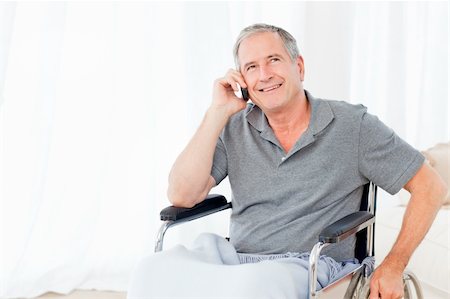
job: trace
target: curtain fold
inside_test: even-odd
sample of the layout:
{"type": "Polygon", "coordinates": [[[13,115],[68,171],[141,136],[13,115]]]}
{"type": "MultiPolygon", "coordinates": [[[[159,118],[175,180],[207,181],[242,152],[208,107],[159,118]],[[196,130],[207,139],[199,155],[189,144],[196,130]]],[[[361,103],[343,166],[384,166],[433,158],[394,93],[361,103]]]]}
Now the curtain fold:
{"type": "MultiPolygon", "coordinates": [[[[196,130],[211,100],[213,81],[234,66],[231,47],[241,28],[256,22],[271,23],[285,28],[296,37],[306,65],[305,87],[315,96],[362,103],[415,147],[422,149],[450,138],[448,118],[448,4],[444,2],[398,2],[394,3],[356,2],[100,2],[0,2],[0,143],[1,147],[0,198],[0,298],[33,297],[48,291],[67,293],[76,288],[115,290],[125,290],[131,270],[140,256],[153,252],[153,243],[159,224],[158,213],[166,204],[167,177],[173,162],[196,130]]],[[[227,235],[227,212],[173,230],[167,234],[166,247],[181,242],[189,242],[201,231],[207,230],[227,235]]],[[[232,198],[226,182],[212,191],[232,198]]]]}

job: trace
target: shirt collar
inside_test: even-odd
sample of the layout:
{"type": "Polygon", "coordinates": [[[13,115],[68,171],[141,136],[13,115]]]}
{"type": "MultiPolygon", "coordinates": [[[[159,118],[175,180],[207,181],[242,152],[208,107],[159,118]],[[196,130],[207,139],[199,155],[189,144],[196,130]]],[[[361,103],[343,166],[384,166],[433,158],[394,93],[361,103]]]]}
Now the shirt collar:
{"type": "MultiPolygon", "coordinates": [[[[311,106],[311,114],[310,123],[308,128],[311,132],[313,136],[319,133],[325,129],[332,121],[334,119],[334,115],[329,103],[321,99],[315,98],[305,89],[305,95],[311,106]]],[[[263,111],[257,106],[253,105],[247,113],[246,116],[247,121],[257,130],[260,132],[266,131],[271,128],[263,111]]]]}

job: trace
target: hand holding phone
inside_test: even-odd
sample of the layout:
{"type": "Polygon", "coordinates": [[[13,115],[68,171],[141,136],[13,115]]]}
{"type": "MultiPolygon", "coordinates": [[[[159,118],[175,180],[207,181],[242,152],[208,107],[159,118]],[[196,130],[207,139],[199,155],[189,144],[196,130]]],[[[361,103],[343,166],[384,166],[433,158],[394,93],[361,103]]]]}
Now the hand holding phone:
{"type": "Polygon", "coordinates": [[[247,89],[245,92],[243,87],[241,90],[241,86],[247,87],[246,83],[241,73],[233,69],[229,69],[225,76],[214,81],[213,95],[211,104],[213,109],[220,112],[220,113],[224,113],[227,118],[236,113],[243,110],[247,107],[247,102],[249,99],[249,94],[247,89]]]}

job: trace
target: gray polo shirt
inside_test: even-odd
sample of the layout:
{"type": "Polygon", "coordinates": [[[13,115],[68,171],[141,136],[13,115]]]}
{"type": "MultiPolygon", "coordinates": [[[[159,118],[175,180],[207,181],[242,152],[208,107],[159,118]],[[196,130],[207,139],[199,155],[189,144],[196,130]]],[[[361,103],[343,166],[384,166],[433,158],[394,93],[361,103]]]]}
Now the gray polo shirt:
{"type": "MultiPolygon", "coordinates": [[[[366,108],[361,105],[352,105],[346,102],[317,99],[306,92],[307,98],[311,105],[311,117],[309,127],[292,148],[289,153],[285,153],[270,126],[265,115],[257,105],[249,104],[246,109],[232,116],[221,134],[217,144],[211,173],[218,185],[228,175],[232,191],[233,206],[230,223],[230,240],[240,253],[268,254],[310,251],[318,239],[318,235],[322,228],[342,217],[359,209],[364,184],[370,180],[391,194],[398,192],[418,170],[424,161],[424,157],[399,137],[376,117],[366,112],[366,108]]],[[[327,247],[323,252],[339,261],[354,256],[355,239],[351,237],[340,244],[327,247]]]]}

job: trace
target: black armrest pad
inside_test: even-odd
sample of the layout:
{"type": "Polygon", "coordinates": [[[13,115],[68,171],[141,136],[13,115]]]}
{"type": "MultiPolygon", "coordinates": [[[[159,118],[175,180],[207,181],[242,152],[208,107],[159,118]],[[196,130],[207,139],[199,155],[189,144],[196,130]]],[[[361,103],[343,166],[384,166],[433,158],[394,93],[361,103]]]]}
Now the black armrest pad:
{"type": "Polygon", "coordinates": [[[163,221],[169,220],[174,221],[197,216],[195,215],[206,214],[210,211],[223,209],[231,207],[231,203],[228,203],[225,197],[221,195],[210,194],[201,202],[191,208],[185,208],[170,206],[163,209],[160,213],[160,219],[163,221]]]}
{"type": "Polygon", "coordinates": [[[323,229],[319,236],[319,241],[325,243],[336,243],[361,230],[365,228],[374,222],[374,215],[368,212],[363,211],[359,211],[346,216],[323,229]]]}

